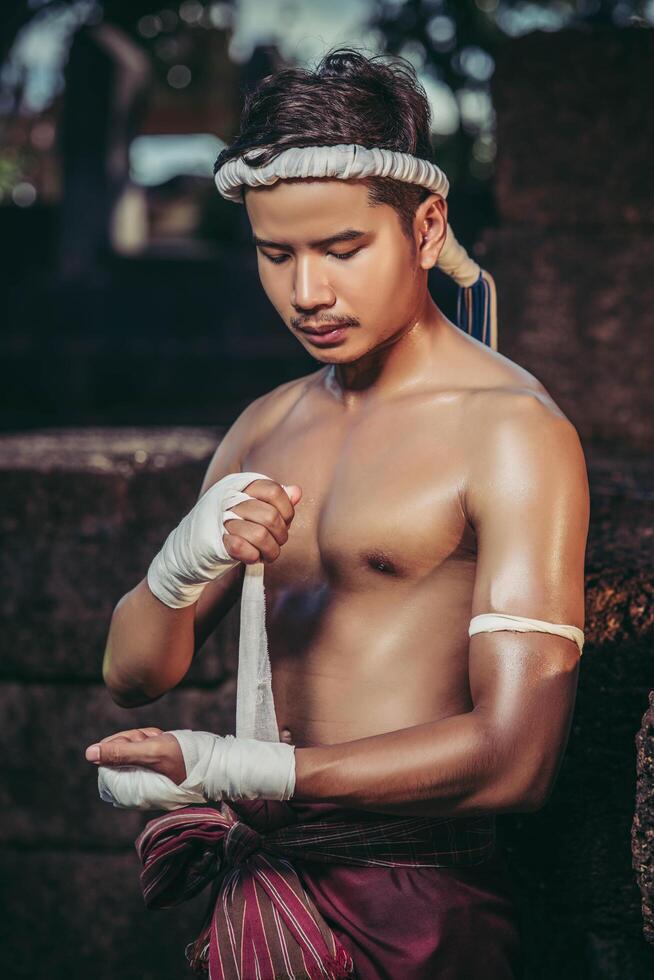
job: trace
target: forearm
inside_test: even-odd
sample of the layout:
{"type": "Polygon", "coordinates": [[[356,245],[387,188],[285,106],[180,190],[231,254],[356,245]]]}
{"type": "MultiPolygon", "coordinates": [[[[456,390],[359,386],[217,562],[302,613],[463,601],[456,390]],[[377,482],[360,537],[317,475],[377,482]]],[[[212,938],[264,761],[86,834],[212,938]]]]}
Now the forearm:
{"type": "Polygon", "coordinates": [[[526,788],[527,780],[515,766],[508,767],[506,753],[481,714],[472,712],[405,729],[335,745],[296,748],[296,784],[294,800],[310,802],[334,802],[346,807],[396,814],[445,816],[466,815],[532,808],[526,788]]]}
{"type": "Polygon", "coordinates": [[[113,613],[107,640],[103,663],[103,678],[115,701],[123,707],[130,707],[154,701],[177,684],[185,675],[192,661],[195,646],[194,633],[195,606],[190,606],[180,609],[172,609],[162,603],[153,595],[145,579],[121,599],[113,613]]]}

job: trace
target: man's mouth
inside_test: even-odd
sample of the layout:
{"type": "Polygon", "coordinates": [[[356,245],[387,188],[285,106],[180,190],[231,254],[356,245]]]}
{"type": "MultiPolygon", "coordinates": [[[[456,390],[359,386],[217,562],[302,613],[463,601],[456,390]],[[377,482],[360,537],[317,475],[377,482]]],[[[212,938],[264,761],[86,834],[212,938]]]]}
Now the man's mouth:
{"type": "Polygon", "coordinates": [[[300,326],[299,329],[303,332],[321,336],[334,331],[334,330],[347,327],[347,324],[336,322],[326,323],[321,323],[319,326],[309,325],[300,326]]]}
{"type": "Polygon", "coordinates": [[[300,331],[309,338],[310,343],[319,346],[327,346],[340,343],[345,339],[345,335],[352,324],[337,322],[328,323],[322,322],[318,325],[306,325],[298,327],[300,331]]]}

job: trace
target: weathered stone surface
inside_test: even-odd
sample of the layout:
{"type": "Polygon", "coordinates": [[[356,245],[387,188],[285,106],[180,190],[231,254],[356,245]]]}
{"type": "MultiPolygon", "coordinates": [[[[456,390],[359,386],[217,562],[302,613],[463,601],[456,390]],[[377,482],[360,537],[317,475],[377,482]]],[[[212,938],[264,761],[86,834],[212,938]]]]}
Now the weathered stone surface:
{"type": "Polygon", "coordinates": [[[225,734],[235,731],[235,683],[230,681],[213,690],[177,689],[151,705],[127,710],[116,706],[101,685],[33,684],[0,683],[0,713],[3,723],[0,733],[0,810],[2,814],[0,842],[23,847],[129,847],[152,814],[124,810],[107,805],[98,796],[96,767],[84,760],[84,749],[92,742],[123,729],[153,725],[166,730],[187,728],[225,734]]]}
{"type": "Polygon", "coordinates": [[[651,225],[654,220],[651,149],[654,142],[654,114],[649,110],[648,97],[654,84],[654,35],[652,31],[624,29],[606,32],[571,30],[552,34],[534,33],[504,46],[498,53],[493,92],[498,128],[498,152],[495,186],[501,220],[519,224],[590,225],[651,225]]]}
{"type": "MultiPolygon", "coordinates": [[[[652,555],[654,551],[654,456],[612,451],[603,451],[595,447],[585,447],[591,494],[591,521],[586,558],[587,574],[612,566],[625,572],[631,570],[642,572],[646,578],[652,579],[652,555]]],[[[652,618],[642,628],[651,629],[652,618]]],[[[641,600],[638,604],[639,609],[647,604],[641,600]]],[[[651,608],[645,613],[651,617],[654,613],[651,608]]]]}
{"type": "Polygon", "coordinates": [[[654,250],[654,232],[642,228],[623,232],[607,229],[591,234],[557,227],[545,231],[516,225],[488,231],[478,255],[497,279],[500,352],[530,371],[542,382],[585,439],[618,450],[624,447],[647,452],[654,444],[654,387],[651,383],[651,310],[654,305],[654,286],[650,257],[654,250]]]}
{"type": "Polygon", "coordinates": [[[48,849],[30,852],[3,847],[0,851],[0,905],[4,909],[0,927],[0,975],[7,980],[29,977],[33,980],[191,980],[193,975],[185,960],[184,949],[199,933],[208,897],[206,892],[171,910],[147,910],[144,905],[138,878],[140,866],[136,853],[80,853],[48,849]]]}
{"type": "MultiPolygon", "coordinates": [[[[118,599],[142,579],[152,558],[170,531],[195,503],[208,462],[221,437],[212,429],[181,428],[167,430],[106,429],[60,430],[0,436],[0,473],[3,485],[3,508],[0,517],[0,577],[5,584],[0,599],[3,630],[0,678],[100,680],[102,657],[112,611],[118,599]]],[[[196,659],[184,683],[216,681],[233,671],[236,663],[238,610],[227,618],[196,659]]]]}
{"type": "Polygon", "coordinates": [[[65,428],[16,433],[3,433],[0,439],[0,469],[73,473],[119,473],[128,476],[138,472],[150,472],[187,463],[191,460],[202,462],[216,449],[219,433],[209,428],[174,426],[162,428],[110,427],[65,428]]]}
{"type": "Polygon", "coordinates": [[[636,737],[637,759],[637,780],[636,803],[632,832],[632,851],[633,865],[642,896],[643,934],[648,941],[654,944],[654,691],[650,695],[650,705],[643,718],[641,727],[636,737]]]}

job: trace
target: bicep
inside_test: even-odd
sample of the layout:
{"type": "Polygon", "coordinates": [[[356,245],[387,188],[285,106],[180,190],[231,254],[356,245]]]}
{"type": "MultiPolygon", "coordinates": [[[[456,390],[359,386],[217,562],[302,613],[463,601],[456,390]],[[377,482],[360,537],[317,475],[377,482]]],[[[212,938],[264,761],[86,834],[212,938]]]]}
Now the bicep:
{"type": "Polygon", "coordinates": [[[480,457],[468,496],[470,515],[477,536],[477,560],[471,615],[496,612],[584,627],[584,559],[589,516],[588,487],[584,457],[575,428],[565,419],[555,416],[537,403],[526,403],[517,408],[516,417],[500,425],[480,457]]]}
{"type": "MultiPolygon", "coordinates": [[[[578,437],[570,423],[539,405],[520,406],[516,416],[500,426],[480,456],[468,498],[471,519],[477,534],[477,563],[471,614],[500,613],[584,628],[584,561],[588,519],[588,489],[585,463],[578,437]]],[[[552,785],[566,742],[574,706],[580,654],[573,640],[542,632],[501,631],[474,634],[469,642],[469,677],[474,710],[482,717],[495,741],[506,781],[516,780],[540,798],[552,785]]]]}

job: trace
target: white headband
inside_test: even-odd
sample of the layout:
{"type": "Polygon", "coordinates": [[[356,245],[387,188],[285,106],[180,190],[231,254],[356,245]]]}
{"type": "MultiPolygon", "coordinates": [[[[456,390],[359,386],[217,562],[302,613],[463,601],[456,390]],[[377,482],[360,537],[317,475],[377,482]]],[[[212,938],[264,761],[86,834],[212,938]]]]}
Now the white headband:
{"type": "MultiPolygon", "coordinates": [[[[421,186],[446,199],[449,189],[449,180],[436,164],[409,154],[378,148],[368,148],[355,144],[339,144],[327,146],[291,147],[281,152],[270,162],[258,167],[250,165],[244,156],[229,160],[215,172],[215,183],[222,197],[237,203],[244,203],[243,188],[269,186],[283,179],[312,178],[361,179],[371,177],[385,177],[421,186]]],[[[475,335],[481,331],[479,338],[496,349],[497,337],[494,285],[490,276],[473,260],[459,243],[448,223],[446,238],[438,260],[438,266],[464,290],[474,287],[484,278],[490,291],[487,298],[480,296],[478,301],[484,303],[480,315],[473,313],[471,303],[469,312],[462,311],[459,325],[475,335]]]]}
{"type": "Polygon", "coordinates": [[[242,203],[242,186],[256,187],[273,184],[280,179],[297,178],[321,178],[362,179],[373,176],[389,178],[422,186],[446,198],[449,190],[449,180],[437,165],[409,154],[378,148],[371,149],[355,144],[341,144],[329,146],[292,147],[283,151],[270,162],[259,167],[251,167],[243,156],[226,162],[216,173],[215,180],[218,190],[225,198],[242,203]]]}

